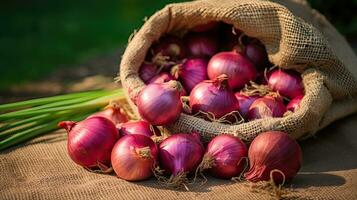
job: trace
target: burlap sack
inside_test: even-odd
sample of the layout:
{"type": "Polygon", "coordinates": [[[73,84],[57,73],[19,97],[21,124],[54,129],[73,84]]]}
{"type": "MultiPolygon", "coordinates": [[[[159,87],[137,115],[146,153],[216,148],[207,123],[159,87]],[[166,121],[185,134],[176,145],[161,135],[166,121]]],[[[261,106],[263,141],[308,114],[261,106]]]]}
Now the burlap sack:
{"type": "Polygon", "coordinates": [[[250,142],[259,133],[269,130],[279,130],[287,132],[296,138],[312,134],[338,119],[357,111],[357,103],[355,99],[357,92],[357,72],[356,68],[357,58],[345,40],[327,20],[316,11],[311,9],[305,1],[289,0],[268,1],[258,0],[201,0],[184,3],[170,4],[150,17],[129,43],[123,56],[120,67],[120,78],[127,93],[128,100],[136,97],[144,85],[138,75],[139,68],[144,59],[146,54],[152,43],[156,41],[165,33],[179,32],[210,21],[221,21],[230,24],[244,32],[249,36],[257,38],[266,46],[270,61],[274,64],[286,69],[295,69],[301,72],[306,93],[301,103],[301,108],[294,113],[282,118],[261,119],[238,125],[229,125],[218,123],[213,123],[182,113],[179,120],[166,128],[173,132],[186,132],[197,131],[207,138],[222,133],[232,134],[250,142]]]}

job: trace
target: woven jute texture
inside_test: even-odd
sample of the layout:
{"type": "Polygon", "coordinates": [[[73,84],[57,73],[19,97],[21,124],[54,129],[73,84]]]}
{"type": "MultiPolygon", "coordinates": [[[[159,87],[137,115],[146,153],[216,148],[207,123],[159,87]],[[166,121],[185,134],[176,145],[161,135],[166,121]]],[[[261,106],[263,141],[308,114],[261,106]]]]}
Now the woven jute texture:
{"type": "MultiPolygon", "coordinates": [[[[26,144],[0,152],[0,200],[27,199],[65,200],[70,199],[91,199],[95,200],[104,199],[147,199],[160,200],[179,199],[183,200],[200,199],[248,199],[271,199],[271,196],[263,192],[258,193],[251,190],[248,183],[235,183],[229,180],[221,180],[208,177],[208,183],[200,188],[192,188],[191,192],[171,190],[157,183],[154,178],[140,182],[129,182],[116,178],[114,174],[105,175],[88,172],[71,161],[66,151],[66,134],[62,131],[35,139],[26,144]]],[[[319,132],[315,137],[300,142],[303,152],[303,163],[302,168],[291,184],[293,189],[284,197],[291,199],[297,199],[350,200],[357,199],[357,133],[357,113],[342,121],[338,121],[319,132]]]]}
{"type": "MultiPolygon", "coordinates": [[[[237,136],[247,141],[254,139],[259,133],[269,130],[280,130],[288,133],[295,138],[300,138],[311,135],[334,121],[357,111],[357,103],[356,99],[357,91],[357,59],[351,48],[345,40],[327,20],[318,12],[310,8],[306,2],[301,0],[282,0],[276,1],[250,0],[199,0],[191,2],[172,4],[166,6],[149,18],[129,43],[123,56],[120,67],[120,78],[125,89],[129,101],[135,98],[144,86],[138,75],[138,71],[151,45],[166,33],[176,33],[183,32],[197,25],[206,23],[210,21],[221,21],[230,24],[244,32],[249,36],[257,38],[266,46],[270,61],[274,64],[286,69],[294,69],[301,72],[305,89],[305,95],[301,103],[301,108],[296,112],[281,118],[262,119],[238,125],[230,125],[209,122],[186,114],[181,114],[179,120],[167,127],[171,132],[185,132],[198,131],[203,137],[208,139],[217,134],[225,133],[237,136]]],[[[135,105],[131,102],[132,108],[136,109],[135,105]]]]}

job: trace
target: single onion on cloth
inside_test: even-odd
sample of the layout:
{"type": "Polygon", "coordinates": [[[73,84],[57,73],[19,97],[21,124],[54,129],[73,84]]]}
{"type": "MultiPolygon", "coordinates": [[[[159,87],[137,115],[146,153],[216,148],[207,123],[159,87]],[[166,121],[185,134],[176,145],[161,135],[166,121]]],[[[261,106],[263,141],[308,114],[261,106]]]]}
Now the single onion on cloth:
{"type": "Polygon", "coordinates": [[[300,95],[294,98],[287,104],[286,108],[291,111],[294,112],[298,109],[300,108],[300,103],[303,98],[303,95],[300,95]]]}
{"type": "Polygon", "coordinates": [[[200,140],[200,136],[196,133],[188,134],[182,133],[178,133],[180,134],[175,134],[167,138],[160,144],[159,148],[159,152],[160,166],[168,173],[172,175],[169,180],[165,181],[168,186],[176,187],[180,187],[184,186],[187,181],[187,174],[195,171],[197,167],[200,163],[204,152],[204,148],[200,140]]]}
{"type": "Polygon", "coordinates": [[[137,134],[144,135],[148,137],[150,137],[154,135],[159,135],[160,132],[157,127],[153,126],[151,126],[148,122],[143,120],[138,120],[140,121],[132,121],[121,124],[118,128],[119,128],[119,132],[121,136],[129,135],[133,134],[137,134]]]}
{"type": "Polygon", "coordinates": [[[238,101],[233,92],[228,85],[228,77],[224,74],[215,78],[215,80],[207,80],[196,85],[193,89],[190,94],[189,100],[189,104],[191,108],[193,113],[204,114],[211,120],[216,120],[222,117],[226,119],[223,120],[233,121],[235,120],[232,112],[237,111],[239,107],[238,101]]]}
{"type": "Polygon", "coordinates": [[[136,101],[138,108],[139,113],[142,118],[147,121],[153,125],[166,125],[176,121],[179,117],[182,109],[181,92],[182,87],[180,83],[176,81],[170,81],[168,82],[159,84],[155,83],[147,85],[139,94],[136,101]]]}
{"type": "Polygon", "coordinates": [[[260,134],[254,139],[249,148],[248,152],[248,156],[250,163],[250,170],[245,174],[245,178],[249,181],[253,182],[264,181],[269,181],[271,177],[276,184],[282,184],[286,181],[290,180],[296,175],[300,168],[302,164],[302,152],[300,147],[298,143],[287,134],[282,132],[276,131],[268,131],[260,134]]]}
{"type": "Polygon", "coordinates": [[[304,94],[304,90],[303,88],[301,75],[297,72],[292,70],[286,70],[278,69],[271,72],[268,79],[268,84],[270,88],[277,92],[281,95],[290,99],[292,99],[298,96],[300,96],[304,94]]]}
{"type": "Polygon", "coordinates": [[[207,168],[211,174],[216,177],[225,179],[234,177],[240,175],[243,171],[247,161],[247,148],[245,144],[237,137],[231,135],[223,134],[217,136],[211,140],[208,144],[207,148],[202,161],[199,167],[201,171],[207,168]]]}
{"type": "Polygon", "coordinates": [[[193,59],[188,59],[183,62],[183,63],[176,66],[171,69],[171,73],[181,81],[184,87],[189,94],[193,88],[199,83],[203,81],[208,79],[207,74],[207,62],[205,59],[199,58],[191,58],[193,59]]]}
{"type": "Polygon", "coordinates": [[[103,117],[97,116],[88,118],[80,122],[66,121],[59,122],[58,126],[65,129],[68,133],[67,147],[68,153],[72,160],[79,165],[84,167],[90,170],[94,170],[98,168],[105,173],[110,171],[110,160],[112,148],[119,137],[119,133],[115,126],[111,121],[103,117]]]}
{"type": "Polygon", "coordinates": [[[256,79],[257,73],[255,67],[252,62],[241,53],[235,50],[228,52],[221,52],[213,56],[209,61],[207,71],[209,79],[214,79],[220,75],[225,74],[229,77],[228,83],[232,89],[240,89],[246,84],[256,79]]]}
{"type": "Polygon", "coordinates": [[[282,117],[286,111],[286,108],[281,98],[277,97],[268,96],[264,96],[254,101],[250,107],[248,112],[247,115],[248,120],[251,121],[256,119],[260,119],[274,117],[282,117]]]}
{"type": "Polygon", "coordinates": [[[117,176],[125,180],[132,181],[137,181],[144,180],[152,176],[154,170],[157,163],[158,155],[158,150],[157,145],[148,137],[143,135],[133,134],[131,135],[127,135],[123,137],[117,142],[113,148],[111,155],[111,160],[113,168],[117,176]]]}

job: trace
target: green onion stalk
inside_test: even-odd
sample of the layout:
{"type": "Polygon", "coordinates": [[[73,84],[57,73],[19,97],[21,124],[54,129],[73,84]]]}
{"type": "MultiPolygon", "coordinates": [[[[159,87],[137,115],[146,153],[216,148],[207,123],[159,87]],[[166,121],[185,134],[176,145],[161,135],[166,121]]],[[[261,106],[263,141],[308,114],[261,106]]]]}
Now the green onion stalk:
{"type": "Polygon", "coordinates": [[[58,129],[57,124],[58,122],[66,120],[79,121],[84,119],[90,115],[102,109],[114,100],[124,100],[124,96],[123,89],[119,89],[115,90],[99,90],[75,93],[42,98],[35,99],[0,105],[0,151],[27,141],[41,135],[54,131],[58,129]]]}

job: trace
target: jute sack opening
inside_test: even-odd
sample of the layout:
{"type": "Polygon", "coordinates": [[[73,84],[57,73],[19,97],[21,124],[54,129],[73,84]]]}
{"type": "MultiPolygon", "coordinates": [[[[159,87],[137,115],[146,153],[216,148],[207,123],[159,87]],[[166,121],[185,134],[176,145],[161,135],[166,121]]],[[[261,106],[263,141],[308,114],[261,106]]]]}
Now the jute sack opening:
{"type": "MultiPolygon", "coordinates": [[[[232,25],[249,36],[257,38],[265,45],[271,62],[279,67],[287,69],[294,69],[302,73],[303,83],[305,90],[305,95],[301,103],[301,107],[296,112],[280,118],[261,119],[237,125],[232,125],[210,122],[182,113],[178,121],[166,127],[172,133],[197,131],[206,139],[222,133],[235,135],[247,141],[251,141],[261,132],[271,130],[278,130],[286,132],[296,139],[311,135],[334,121],[357,111],[357,103],[356,99],[357,91],[357,58],[345,40],[321,14],[310,8],[306,1],[290,0],[271,1],[255,0],[200,0],[186,3],[169,4],[149,18],[129,43],[123,56],[120,67],[120,77],[128,99],[134,99],[145,85],[138,75],[138,71],[151,45],[166,33],[179,33],[201,24],[207,23],[211,21],[222,21],[232,25]]],[[[136,106],[131,102],[131,105],[136,112],[136,106]]]]}

